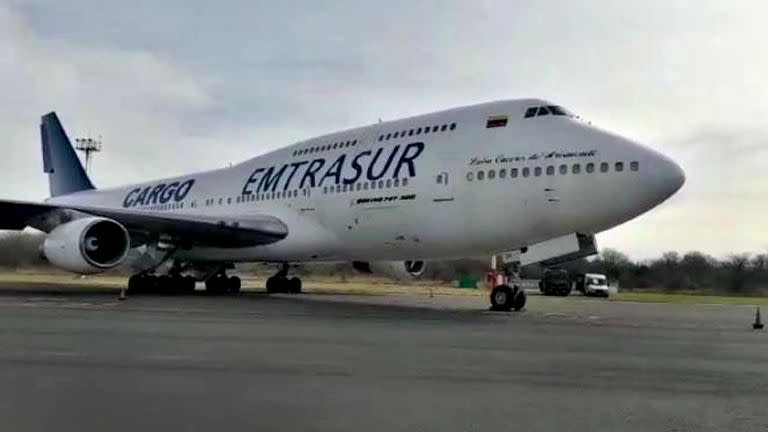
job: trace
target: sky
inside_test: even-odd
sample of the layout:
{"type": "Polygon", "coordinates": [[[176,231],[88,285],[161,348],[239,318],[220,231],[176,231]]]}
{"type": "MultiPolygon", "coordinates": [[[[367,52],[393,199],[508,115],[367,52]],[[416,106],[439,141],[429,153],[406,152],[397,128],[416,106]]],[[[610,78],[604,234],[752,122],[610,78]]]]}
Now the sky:
{"type": "Polygon", "coordinates": [[[743,252],[768,252],[768,169],[768,56],[763,48],[768,37],[768,2],[705,0],[622,1],[410,0],[371,1],[147,0],[108,2],[101,0],[0,0],[0,143],[2,147],[0,197],[35,201],[47,197],[47,180],[42,173],[38,126],[40,114],[56,109],[71,136],[103,136],[104,151],[96,156],[92,176],[99,188],[229,165],[313,135],[463,105],[499,99],[538,97],[553,100],[598,125],[644,143],[676,159],[686,172],[687,182],[681,191],[653,211],[598,236],[599,246],[619,249],[640,260],[671,250],[697,250],[720,257],[743,252]]]}

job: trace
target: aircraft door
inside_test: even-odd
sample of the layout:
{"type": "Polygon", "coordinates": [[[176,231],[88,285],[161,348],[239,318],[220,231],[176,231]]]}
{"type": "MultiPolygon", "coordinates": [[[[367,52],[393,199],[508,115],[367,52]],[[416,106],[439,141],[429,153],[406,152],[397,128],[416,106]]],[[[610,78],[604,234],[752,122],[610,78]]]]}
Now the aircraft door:
{"type": "Polygon", "coordinates": [[[556,165],[550,165],[546,167],[546,178],[544,194],[547,205],[551,208],[555,209],[559,207],[560,197],[560,185],[557,180],[567,172],[567,166],[562,163],[559,167],[556,165]]]}
{"type": "Polygon", "coordinates": [[[559,167],[555,165],[549,165],[546,169],[543,185],[542,202],[542,222],[546,222],[547,225],[554,229],[561,223],[564,222],[563,217],[563,209],[561,205],[561,185],[557,180],[562,178],[562,174],[558,175],[557,169],[563,169],[564,164],[559,167]]]}
{"type": "Polygon", "coordinates": [[[450,177],[448,172],[442,171],[436,174],[433,178],[434,183],[433,186],[434,190],[433,197],[433,201],[438,203],[443,202],[449,202],[454,201],[454,196],[453,179],[450,177]]]}

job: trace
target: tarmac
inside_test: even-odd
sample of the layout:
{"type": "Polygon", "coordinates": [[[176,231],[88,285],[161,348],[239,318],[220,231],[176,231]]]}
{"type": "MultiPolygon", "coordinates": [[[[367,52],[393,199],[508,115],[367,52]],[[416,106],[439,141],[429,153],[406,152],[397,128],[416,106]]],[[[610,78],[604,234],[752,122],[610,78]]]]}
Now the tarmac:
{"type": "Polygon", "coordinates": [[[325,431],[478,431],[501,430],[548,431],[768,431],[768,333],[751,330],[754,308],[746,306],[700,306],[618,303],[599,299],[529,297],[527,309],[520,313],[488,312],[485,298],[462,296],[268,295],[248,292],[237,297],[132,297],[120,302],[115,291],[43,286],[0,286],[0,429],[4,431],[325,431]]]}

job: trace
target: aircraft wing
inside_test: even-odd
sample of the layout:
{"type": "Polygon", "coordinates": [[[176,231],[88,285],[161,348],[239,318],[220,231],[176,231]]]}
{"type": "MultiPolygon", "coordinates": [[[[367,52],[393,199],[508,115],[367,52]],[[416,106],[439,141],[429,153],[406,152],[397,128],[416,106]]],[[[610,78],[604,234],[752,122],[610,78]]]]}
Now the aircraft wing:
{"type": "Polygon", "coordinates": [[[286,237],[288,233],[287,226],[277,218],[267,215],[254,215],[236,218],[220,216],[165,214],[153,212],[82,206],[59,205],[55,204],[0,200],[0,229],[17,230],[38,224],[40,220],[53,212],[71,210],[95,216],[110,218],[124,225],[134,239],[160,239],[184,246],[196,246],[230,248],[256,246],[274,243],[286,237]]]}

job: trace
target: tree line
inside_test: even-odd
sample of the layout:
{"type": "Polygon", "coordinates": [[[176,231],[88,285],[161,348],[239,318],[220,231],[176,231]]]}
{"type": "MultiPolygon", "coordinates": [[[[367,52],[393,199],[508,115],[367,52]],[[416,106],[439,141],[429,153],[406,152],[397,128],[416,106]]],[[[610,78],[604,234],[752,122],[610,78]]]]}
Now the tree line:
{"type": "MultiPolygon", "coordinates": [[[[730,255],[724,258],[718,258],[696,251],[687,252],[682,254],[672,251],[664,253],[658,258],[640,261],[634,261],[625,254],[613,249],[604,249],[600,254],[589,259],[581,259],[562,265],[571,273],[586,273],[590,272],[606,274],[610,281],[617,283],[623,289],[650,289],[676,291],[725,292],[736,293],[759,293],[768,292],[768,253],[752,254],[747,253],[730,255]]],[[[541,268],[534,266],[523,270],[524,275],[535,276],[541,273],[541,268]]]]}
{"type": "MultiPolygon", "coordinates": [[[[583,273],[599,273],[606,274],[610,282],[619,285],[620,289],[717,292],[744,293],[768,293],[768,253],[749,253],[735,254],[720,258],[694,251],[681,254],[673,251],[663,253],[659,258],[638,261],[630,259],[627,255],[614,249],[603,249],[599,255],[566,263],[561,266],[572,274],[583,273]]],[[[0,236],[0,267],[16,269],[47,266],[40,253],[40,246],[43,238],[42,234],[3,232],[0,236]]],[[[489,259],[475,258],[470,259],[428,262],[423,278],[451,283],[462,277],[473,277],[481,280],[489,267],[489,259]]],[[[360,276],[349,264],[330,265],[307,265],[299,268],[299,272],[307,276],[316,275],[344,278],[360,276]]],[[[521,277],[529,279],[540,279],[543,269],[539,264],[521,268],[521,277]]],[[[242,266],[241,271],[266,274],[274,271],[273,267],[255,264],[242,266]]]]}
{"type": "MultiPolygon", "coordinates": [[[[583,273],[598,273],[605,274],[612,285],[617,285],[623,290],[657,290],[664,291],[751,294],[768,294],[768,253],[747,253],[735,254],[722,258],[718,258],[696,251],[682,253],[671,251],[663,253],[659,258],[643,260],[634,260],[625,254],[614,249],[603,249],[601,253],[595,256],[577,260],[560,265],[572,275],[583,273]]],[[[455,281],[460,278],[470,276],[481,280],[489,268],[489,259],[466,259],[458,260],[428,262],[425,278],[447,282],[455,281]]],[[[540,279],[545,268],[535,264],[521,268],[520,275],[523,279],[540,279]]]]}

